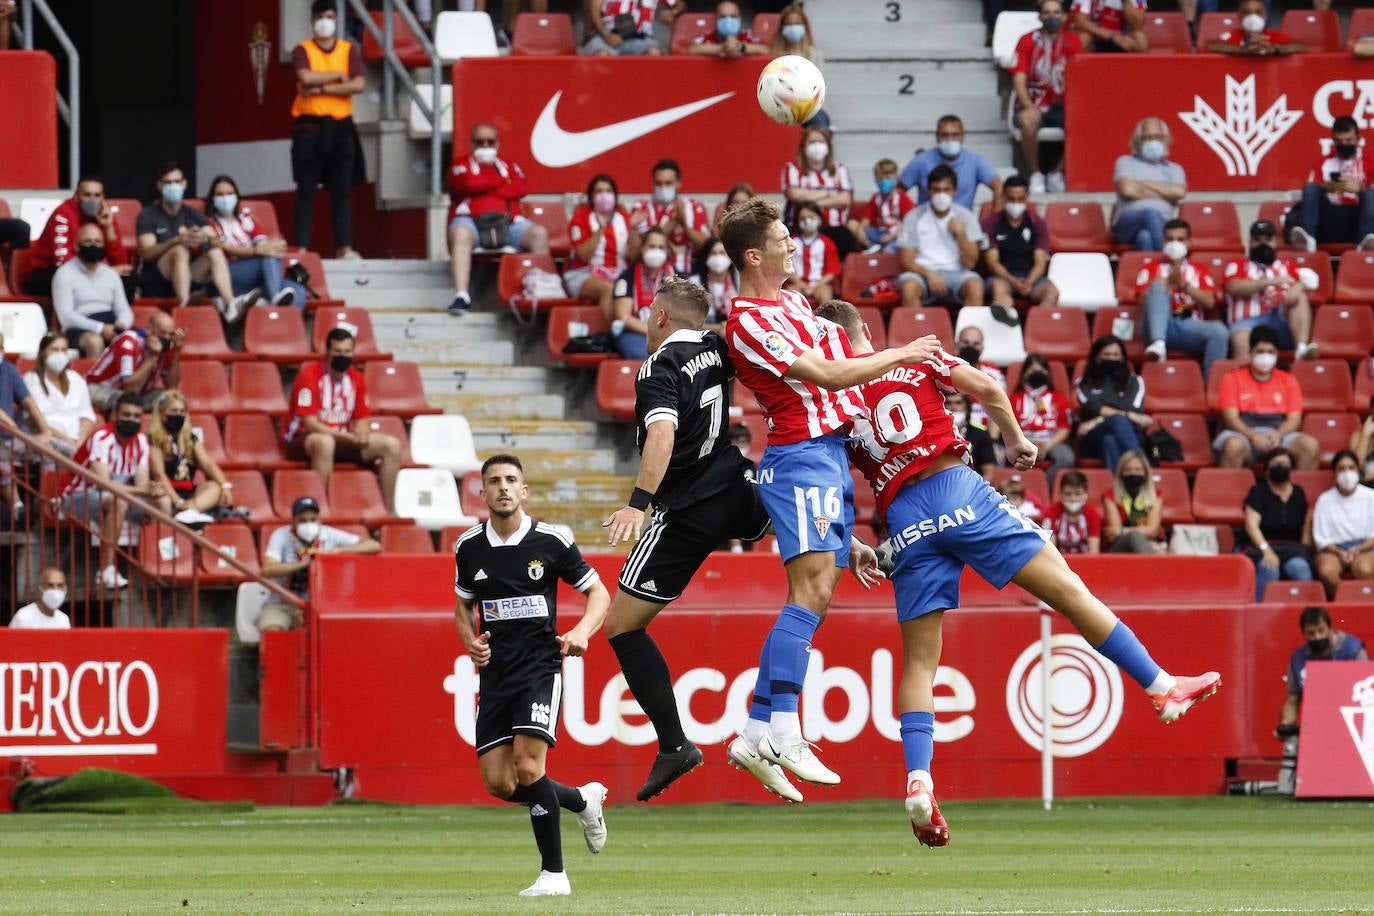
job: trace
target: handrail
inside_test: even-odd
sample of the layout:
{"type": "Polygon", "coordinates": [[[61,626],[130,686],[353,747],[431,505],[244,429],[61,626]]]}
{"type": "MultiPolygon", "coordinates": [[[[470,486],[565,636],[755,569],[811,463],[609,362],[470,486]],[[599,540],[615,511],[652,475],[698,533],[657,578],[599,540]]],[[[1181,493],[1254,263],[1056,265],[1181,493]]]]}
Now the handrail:
{"type": "Polygon", "coordinates": [[[80,56],[74,44],[53,13],[45,0],[23,0],[21,39],[26,50],[33,50],[33,9],[36,7],[66,55],[69,73],[68,101],[58,94],[56,101],[59,112],[68,125],[69,165],[67,186],[75,188],[80,174],[80,56]]]}
{"type": "MultiPolygon", "coordinates": [[[[431,178],[430,194],[437,195],[443,192],[442,129],[439,120],[442,110],[442,93],[443,73],[437,49],[409,7],[407,0],[384,0],[384,27],[379,27],[369,14],[362,0],[347,0],[354,14],[382,48],[386,73],[399,78],[424,117],[431,123],[430,164],[431,178]],[[433,72],[432,97],[428,102],[423,98],[406,67],[400,62],[394,51],[394,40],[390,7],[394,7],[430,59],[433,72]]],[[[386,113],[393,113],[390,86],[384,88],[386,113]]]]}
{"type": "Polygon", "coordinates": [[[302,609],[307,602],[279,584],[265,577],[241,561],[236,556],[210,541],[194,530],[179,522],[171,515],[136,495],[125,484],[103,479],[45,444],[20,427],[6,432],[25,443],[26,447],[63,470],[73,474],[96,487],[110,490],[120,499],[139,509],[143,515],[188,537],[194,545],[213,554],[252,580],[262,585],[284,602],[302,609]]]}

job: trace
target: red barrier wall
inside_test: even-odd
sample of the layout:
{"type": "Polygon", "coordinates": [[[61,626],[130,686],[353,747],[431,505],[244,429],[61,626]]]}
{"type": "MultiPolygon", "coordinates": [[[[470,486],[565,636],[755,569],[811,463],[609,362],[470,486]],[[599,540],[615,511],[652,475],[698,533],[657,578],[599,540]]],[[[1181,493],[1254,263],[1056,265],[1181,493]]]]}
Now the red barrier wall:
{"type": "Polygon", "coordinates": [[[1297,190],[1303,185],[1320,152],[1330,152],[1330,125],[1336,116],[1352,113],[1363,131],[1374,125],[1374,61],[1353,59],[1349,54],[1305,54],[1281,58],[1249,59],[1210,54],[1184,55],[1078,55],[1067,70],[1067,179],[1071,191],[1110,190],[1116,157],[1130,152],[1129,139],[1138,120],[1149,115],[1164,118],[1175,140],[1168,158],[1184,166],[1191,191],[1297,190]]]}
{"type": "Polygon", "coordinates": [[[10,50],[0,53],[0,151],[0,188],[40,189],[57,187],[58,168],[56,89],[56,64],[47,52],[10,50]]]}

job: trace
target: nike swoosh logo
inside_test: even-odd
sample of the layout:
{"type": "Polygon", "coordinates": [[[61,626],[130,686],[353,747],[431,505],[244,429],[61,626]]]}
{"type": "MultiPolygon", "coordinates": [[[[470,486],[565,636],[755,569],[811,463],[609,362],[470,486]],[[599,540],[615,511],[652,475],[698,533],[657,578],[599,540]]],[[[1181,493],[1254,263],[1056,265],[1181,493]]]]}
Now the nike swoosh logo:
{"type": "Polygon", "coordinates": [[[559,168],[578,164],[632,141],[733,96],[733,91],[585,131],[571,132],[563,129],[557,124],[556,109],[563,93],[560,89],[551,98],[537,119],[530,136],[530,149],[534,160],[547,167],[559,168]]]}

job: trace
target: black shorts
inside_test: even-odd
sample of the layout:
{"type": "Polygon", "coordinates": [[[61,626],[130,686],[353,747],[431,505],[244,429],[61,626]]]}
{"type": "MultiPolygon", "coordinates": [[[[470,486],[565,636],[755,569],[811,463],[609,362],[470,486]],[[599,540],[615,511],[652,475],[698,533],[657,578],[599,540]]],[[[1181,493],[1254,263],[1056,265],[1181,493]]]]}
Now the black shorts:
{"type": "Polygon", "coordinates": [[[678,598],[708,555],[727,539],[756,541],[767,532],[770,521],[755,483],[741,475],[729,487],[699,502],[677,510],[656,509],[638,543],[629,555],[619,579],[619,587],[628,594],[646,601],[666,604],[678,598]]]}
{"type": "Polygon", "coordinates": [[[556,744],[556,729],[560,714],[562,683],[561,673],[553,673],[529,679],[525,687],[497,694],[479,693],[475,735],[478,756],[496,747],[512,743],[516,734],[534,735],[543,738],[551,748],[556,744]]]}

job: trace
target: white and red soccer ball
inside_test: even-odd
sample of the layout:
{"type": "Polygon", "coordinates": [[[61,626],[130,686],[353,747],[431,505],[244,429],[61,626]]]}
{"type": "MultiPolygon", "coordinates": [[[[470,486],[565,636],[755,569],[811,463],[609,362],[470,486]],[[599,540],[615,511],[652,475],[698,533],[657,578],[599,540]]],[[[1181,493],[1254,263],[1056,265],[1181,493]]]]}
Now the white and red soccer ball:
{"type": "Polygon", "coordinates": [[[820,70],[810,60],[798,55],[786,55],[773,60],[764,67],[757,84],[758,104],[769,118],[782,125],[798,125],[809,121],[822,107],[825,97],[825,82],[820,70]]]}

